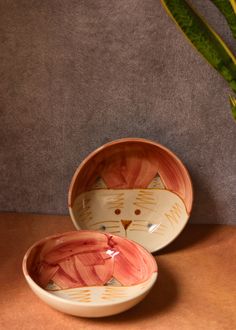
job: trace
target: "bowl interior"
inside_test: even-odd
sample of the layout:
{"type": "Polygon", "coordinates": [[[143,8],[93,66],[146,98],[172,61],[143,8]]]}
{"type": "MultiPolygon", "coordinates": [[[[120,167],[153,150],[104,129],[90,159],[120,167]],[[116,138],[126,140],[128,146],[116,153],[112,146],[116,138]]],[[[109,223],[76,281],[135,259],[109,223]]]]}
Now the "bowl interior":
{"type": "Polygon", "coordinates": [[[75,173],[70,186],[68,199],[70,215],[77,229],[87,229],[110,233],[129,238],[139,243],[151,252],[157,251],[168,244],[182,231],[188,220],[191,211],[193,196],[191,180],[187,170],[180,160],[170,151],[161,145],[142,139],[122,139],[106,145],[100,148],[91,154],[84,160],[75,173]]]}
{"type": "Polygon", "coordinates": [[[157,266],[154,258],[143,248],[136,243],[120,237],[104,233],[89,231],[78,231],[58,235],[47,238],[35,244],[27,253],[25,258],[26,262],[25,271],[33,280],[39,286],[50,293],[61,298],[82,303],[97,304],[104,304],[116,302],[121,302],[136,296],[140,295],[149,289],[155,281],[157,274],[157,266]]]}

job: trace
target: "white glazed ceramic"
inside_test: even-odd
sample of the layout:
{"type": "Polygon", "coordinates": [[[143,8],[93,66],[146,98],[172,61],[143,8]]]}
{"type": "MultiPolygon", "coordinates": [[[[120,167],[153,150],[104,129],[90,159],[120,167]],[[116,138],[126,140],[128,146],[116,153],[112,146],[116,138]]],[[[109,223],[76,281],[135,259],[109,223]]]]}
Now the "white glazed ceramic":
{"type": "Polygon", "coordinates": [[[178,157],[171,151],[159,144],[143,139],[126,138],[108,143],[91,153],[80,165],[74,175],[70,186],[68,198],[69,211],[74,224],[77,229],[86,229],[112,233],[136,241],[151,252],[157,251],[167,245],[178,236],[188,221],[192,207],[193,195],[191,180],[187,170],[178,157]]]}
{"type": "Polygon", "coordinates": [[[155,259],[142,247],[136,243],[123,238],[108,234],[100,233],[93,231],[77,231],[51,236],[36,243],[27,251],[23,261],[23,272],[27,282],[36,295],[49,305],[54,308],[62,312],[83,317],[99,317],[117,314],[130,308],[142,300],[147,294],[155,282],[157,277],[157,268],[155,259]]]}

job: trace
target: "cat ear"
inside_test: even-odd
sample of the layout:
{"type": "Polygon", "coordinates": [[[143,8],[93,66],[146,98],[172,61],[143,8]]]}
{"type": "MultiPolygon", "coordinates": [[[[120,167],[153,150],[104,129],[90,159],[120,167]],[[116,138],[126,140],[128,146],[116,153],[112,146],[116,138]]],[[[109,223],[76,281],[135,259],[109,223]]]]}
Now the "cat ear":
{"type": "Polygon", "coordinates": [[[147,188],[150,188],[155,189],[153,188],[160,189],[166,189],[163,182],[162,183],[161,177],[157,174],[148,186],[147,188]]]}
{"type": "MultiPolygon", "coordinates": [[[[157,174],[148,186],[147,188],[155,189],[166,189],[163,182],[162,181],[159,175],[157,174]]],[[[92,190],[99,189],[107,189],[107,187],[104,181],[101,177],[98,177],[92,187],[92,190]]]]}
{"type": "Polygon", "coordinates": [[[98,177],[92,187],[92,191],[94,189],[107,189],[107,187],[105,183],[101,177],[98,177]]]}

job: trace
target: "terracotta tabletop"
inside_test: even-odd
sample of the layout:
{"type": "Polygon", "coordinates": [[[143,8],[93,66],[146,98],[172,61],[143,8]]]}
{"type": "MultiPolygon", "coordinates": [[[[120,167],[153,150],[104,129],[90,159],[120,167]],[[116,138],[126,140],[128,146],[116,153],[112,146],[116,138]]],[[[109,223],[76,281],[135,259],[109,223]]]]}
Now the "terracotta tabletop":
{"type": "Polygon", "coordinates": [[[0,261],[1,265],[0,278],[1,287],[0,294],[1,313],[0,318],[0,329],[84,329],[88,330],[105,329],[140,329],[144,330],[155,329],[175,330],[208,329],[219,330],[236,328],[236,227],[220,225],[188,225],[179,237],[168,247],[159,252],[156,257],[159,265],[159,277],[154,287],[145,300],[127,312],[111,317],[96,319],[79,318],[63,314],[52,309],[40,300],[28,287],[22,274],[21,267],[22,258],[28,247],[36,241],[48,235],[74,229],[68,216],[50,216],[2,213],[0,217],[0,261]]]}

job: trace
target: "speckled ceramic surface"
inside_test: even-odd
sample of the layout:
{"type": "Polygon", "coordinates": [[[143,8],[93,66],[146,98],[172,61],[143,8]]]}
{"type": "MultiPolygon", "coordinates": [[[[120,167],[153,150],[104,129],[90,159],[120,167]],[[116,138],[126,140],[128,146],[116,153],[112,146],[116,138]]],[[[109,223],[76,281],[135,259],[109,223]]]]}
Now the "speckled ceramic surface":
{"type": "Polygon", "coordinates": [[[151,252],[157,251],[168,244],[178,236],[188,221],[192,206],[193,194],[191,181],[187,170],[181,161],[171,151],[159,144],[148,140],[127,138],[111,142],[94,151],[84,160],[75,173],[70,186],[68,200],[70,215],[77,229],[91,229],[106,233],[107,232],[132,239],[146,248],[151,252]]]}
{"type": "Polygon", "coordinates": [[[40,298],[53,307],[61,311],[74,315],[92,317],[104,316],[118,313],[131,307],[144,298],[154,284],[157,277],[157,267],[155,259],[141,246],[124,238],[109,234],[92,231],[76,231],[57,235],[46,238],[41,241],[34,244],[27,252],[23,261],[23,271],[26,279],[31,288],[40,298]]]}

